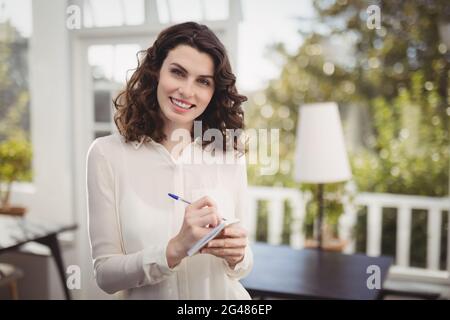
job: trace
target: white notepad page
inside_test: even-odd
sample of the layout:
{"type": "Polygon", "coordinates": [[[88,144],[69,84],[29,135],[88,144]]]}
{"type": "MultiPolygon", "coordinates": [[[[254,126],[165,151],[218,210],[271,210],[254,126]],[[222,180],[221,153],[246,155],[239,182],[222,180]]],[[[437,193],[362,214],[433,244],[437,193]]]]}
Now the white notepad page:
{"type": "Polygon", "coordinates": [[[233,220],[228,220],[222,221],[219,225],[214,228],[206,235],[202,238],[190,248],[187,252],[188,256],[192,256],[202,248],[211,240],[218,236],[221,231],[226,227],[232,224],[237,223],[241,220],[238,219],[231,219],[233,220]]]}

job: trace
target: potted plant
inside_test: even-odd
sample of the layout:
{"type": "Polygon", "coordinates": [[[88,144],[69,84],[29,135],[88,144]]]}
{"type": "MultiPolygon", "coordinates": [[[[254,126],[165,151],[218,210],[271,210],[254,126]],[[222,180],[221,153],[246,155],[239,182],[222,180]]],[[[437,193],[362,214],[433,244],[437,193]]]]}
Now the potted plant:
{"type": "MultiPolygon", "coordinates": [[[[343,183],[336,183],[327,185],[328,192],[324,196],[324,219],[322,227],[322,246],[323,250],[342,252],[346,246],[347,242],[339,237],[338,227],[340,218],[344,210],[342,201],[344,189],[343,183]]],[[[305,243],[305,248],[314,248],[318,247],[317,234],[317,221],[318,205],[317,201],[310,201],[307,206],[306,211],[306,217],[304,227],[304,232],[306,236],[305,243]]]]}
{"type": "Polygon", "coordinates": [[[26,213],[26,208],[19,206],[11,206],[10,199],[12,187],[13,183],[19,181],[29,181],[31,178],[31,163],[32,153],[31,144],[26,140],[22,138],[11,138],[0,143],[0,213],[18,216],[22,216],[26,213]]]}

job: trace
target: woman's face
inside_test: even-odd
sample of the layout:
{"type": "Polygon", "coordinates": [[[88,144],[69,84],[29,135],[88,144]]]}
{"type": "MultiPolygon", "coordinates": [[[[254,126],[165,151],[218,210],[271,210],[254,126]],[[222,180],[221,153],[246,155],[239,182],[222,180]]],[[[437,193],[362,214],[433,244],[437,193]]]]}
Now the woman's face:
{"type": "Polygon", "coordinates": [[[205,111],[214,93],[214,63],[212,59],[209,55],[191,47],[186,45],[180,45],[169,51],[167,56],[162,65],[159,76],[159,81],[157,89],[157,99],[165,120],[176,126],[191,126],[193,121],[205,111]]]}

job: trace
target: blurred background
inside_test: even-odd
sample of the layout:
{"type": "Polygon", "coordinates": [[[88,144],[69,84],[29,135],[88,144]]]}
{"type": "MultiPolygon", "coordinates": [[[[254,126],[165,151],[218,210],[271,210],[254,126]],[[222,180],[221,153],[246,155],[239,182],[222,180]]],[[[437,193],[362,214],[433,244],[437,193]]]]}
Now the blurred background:
{"type": "MultiPolygon", "coordinates": [[[[450,188],[449,130],[450,108],[450,6],[446,0],[383,1],[343,0],[213,0],[0,0],[0,174],[2,207],[26,207],[25,218],[78,226],[78,230],[58,234],[65,265],[79,266],[81,281],[71,292],[73,297],[80,299],[109,298],[96,287],[93,277],[86,227],[85,164],[86,151],[95,138],[117,132],[113,122],[112,98],[121,90],[137,64],[136,55],[139,50],[148,48],[162,29],[171,24],[191,20],[207,24],[221,38],[228,50],[238,82],[238,89],[249,98],[244,106],[246,129],[279,129],[278,171],[268,176],[260,173],[261,164],[249,164],[251,240],[302,248],[315,246],[318,205],[315,200],[316,184],[298,182],[295,175],[299,106],[328,101],[337,102],[352,179],[324,185],[325,245],[326,249],[347,253],[361,252],[371,256],[388,255],[395,259],[384,286],[408,293],[429,293],[449,298],[450,292],[450,188]]],[[[16,281],[19,299],[60,299],[64,296],[54,263],[46,247],[30,242],[19,250],[0,254],[0,261],[22,270],[16,281]]],[[[12,290],[0,286],[0,298],[8,298],[12,290]]]]}

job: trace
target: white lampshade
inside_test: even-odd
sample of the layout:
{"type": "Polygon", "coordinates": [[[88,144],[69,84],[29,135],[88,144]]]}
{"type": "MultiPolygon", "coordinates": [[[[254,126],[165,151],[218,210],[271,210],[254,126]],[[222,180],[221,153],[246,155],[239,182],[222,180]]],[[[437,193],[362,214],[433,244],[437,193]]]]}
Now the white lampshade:
{"type": "Polygon", "coordinates": [[[297,182],[312,183],[330,183],[348,180],[351,178],[351,172],[345,146],[343,132],[339,114],[337,104],[332,102],[305,105],[300,107],[299,118],[297,132],[295,163],[295,178],[297,182]]]}

